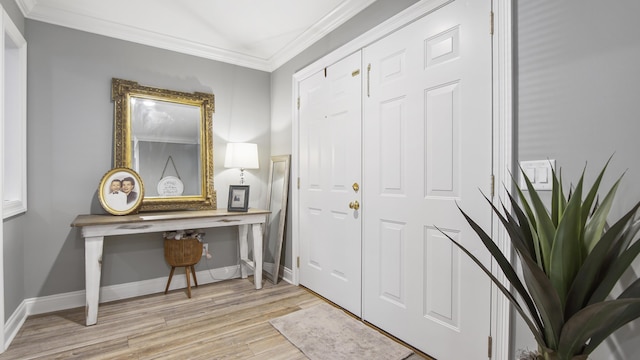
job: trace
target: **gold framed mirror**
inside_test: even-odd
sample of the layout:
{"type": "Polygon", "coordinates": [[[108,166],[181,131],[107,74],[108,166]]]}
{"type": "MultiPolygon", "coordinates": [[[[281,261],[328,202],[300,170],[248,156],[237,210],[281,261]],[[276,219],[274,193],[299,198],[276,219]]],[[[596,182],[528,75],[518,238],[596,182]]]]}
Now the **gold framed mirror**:
{"type": "Polygon", "coordinates": [[[200,92],[188,93],[140,85],[137,82],[112,78],[112,99],[114,103],[114,167],[121,167],[133,169],[139,174],[145,186],[145,194],[140,211],[216,209],[217,203],[213,179],[213,130],[214,95],[200,92]]]}

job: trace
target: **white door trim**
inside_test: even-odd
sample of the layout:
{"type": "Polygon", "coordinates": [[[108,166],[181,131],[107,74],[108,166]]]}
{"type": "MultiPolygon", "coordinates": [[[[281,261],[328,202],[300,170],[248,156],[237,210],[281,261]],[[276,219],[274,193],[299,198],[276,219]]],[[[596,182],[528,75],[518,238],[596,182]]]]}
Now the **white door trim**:
{"type": "MultiPolygon", "coordinates": [[[[512,45],[512,0],[492,0],[494,16],[493,62],[494,72],[494,140],[493,149],[494,153],[495,183],[498,190],[496,194],[502,199],[507,194],[503,184],[508,185],[513,161],[513,132],[512,45]]],[[[326,67],[374,42],[378,39],[408,24],[451,1],[452,0],[422,0],[306,67],[293,75],[292,80],[292,178],[295,185],[299,176],[299,146],[298,127],[299,121],[297,107],[299,94],[298,83],[312,74],[326,67]]],[[[492,302],[492,333],[496,335],[493,340],[494,348],[492,359],[509,359],[511,334],[510,319],[510,306],[509,301],[495,291],[492,302]]],[[[299,285],[297,261],[299,254],[299,196],[296,184],[292,192],[292,283],[299,285]]],[[[504,230],[495,227],[493,233],[499,247],[506,253],[511,254],[511,248],[504,230]]],[[[492,269],[499,279],[504,280],[496,269],[492,269]]]]}
{"type": "MultiPolygon", "coordinates": [[[[494,142],[493,146],[494,158],[494,185],[496,189],[495,193],[499,199],[508,199],[507,190],[511,191],[511,171],[513,167],[514,148],[513,137],[513,46],[513,27],[512,0],[492,0],[492,10],[494,14],[493,60],[494,82],[493,96],[494,100],[494,142]]],[[[513,359],[511,352],[511,304],[503,294],[494,286],[492,293],[492,317],[495,321],[491,332],[495,337],[493,342],[494,346],[493,359],[513,359]]],[[[492,236],[497,240],[497,244],[505,254],[512,254],[511,246],[505,229],[501,226],[494,226],[492,236]]],[[[501,282],[510,288],[503,274],[494,261],[492,271],[501,282]]],[[[500,224],[494,216],[493,224],[500,224]]],[[[508,256],[512,262],[514,257],[508,256]]]]}
{"type": "MultiPolygon", "coordinates": [[[[4,159],[4,118],[5,108],[4,102],[5,96],[4,81],[4,68],[5,70],[4,57],[5,38],[4,29],[4,9],[0,3],[0,32],[2,36],[0,40],[0,71],[2,71],[2,75],[0,75],[0,159],[4,159]]],[[[0,225],[0,354],[6,350],[5,345],[5,307],[4,301],[5,297],[4,292],[4,242],[4,226],[3,228],[4,220],[0,225]]],[[[4,200],[4,161],[0,160],[0,191],[0,199],[4,200]]],[[[0,219],[4,219],[4,206],[0,206],[0,219]]]]}

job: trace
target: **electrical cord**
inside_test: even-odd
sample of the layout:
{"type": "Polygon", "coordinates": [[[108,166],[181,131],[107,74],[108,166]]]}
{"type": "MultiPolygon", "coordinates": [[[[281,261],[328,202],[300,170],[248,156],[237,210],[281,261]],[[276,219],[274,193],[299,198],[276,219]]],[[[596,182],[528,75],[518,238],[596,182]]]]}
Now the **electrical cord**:
{"type": "Polygon", "coordinates": [[[214,276],[213,271],[211,268],[211,264],[209,262],[210,259],[213,263],[213,256],[208,250],[205,258],[205,262],[210,275],[213,280],[220,281],[228,280],[236,278],[241,276],[240,273],[241,262],[240,259],[240,250],[238,245],[237,248],[237,256],[238,262],[236,265],[236,270],[227,278],[218,278],[214,276]]]}

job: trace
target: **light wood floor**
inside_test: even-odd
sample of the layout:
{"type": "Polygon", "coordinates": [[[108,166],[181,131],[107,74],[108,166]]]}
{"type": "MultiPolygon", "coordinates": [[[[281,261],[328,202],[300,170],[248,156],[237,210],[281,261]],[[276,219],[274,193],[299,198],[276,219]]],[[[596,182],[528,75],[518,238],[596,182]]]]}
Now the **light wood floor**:
{"type": "MultiPolygon", "coordinates": [[[[266,282],[262,290],[255,291],[252,279],[234,279],[192,288],[192,299],[187,298],[185,291],[181,290],[106,303],[100,305],[97,324],[89,327],[84,326],[85,317],[84,307],[29,317],[5,353],[0,354],[0,359],[225,359],[308,359],[269,324],[269,320],[325,301],[303,287],[297,287],[282,281],[277,285],[266,282]]],[[[413,354],[410,360],[430,359],[424,355],[413,354]]]]}

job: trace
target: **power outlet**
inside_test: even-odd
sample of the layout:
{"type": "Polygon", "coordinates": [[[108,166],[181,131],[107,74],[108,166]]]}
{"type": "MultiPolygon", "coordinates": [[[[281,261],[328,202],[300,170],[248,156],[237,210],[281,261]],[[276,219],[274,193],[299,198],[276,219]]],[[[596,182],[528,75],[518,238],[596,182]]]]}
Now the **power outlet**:
{"type": "Polygon", "coordinates": [[[203,248],[202,257],[206,256],[208,252],[208,243],[203,243],[203,248]]]}

